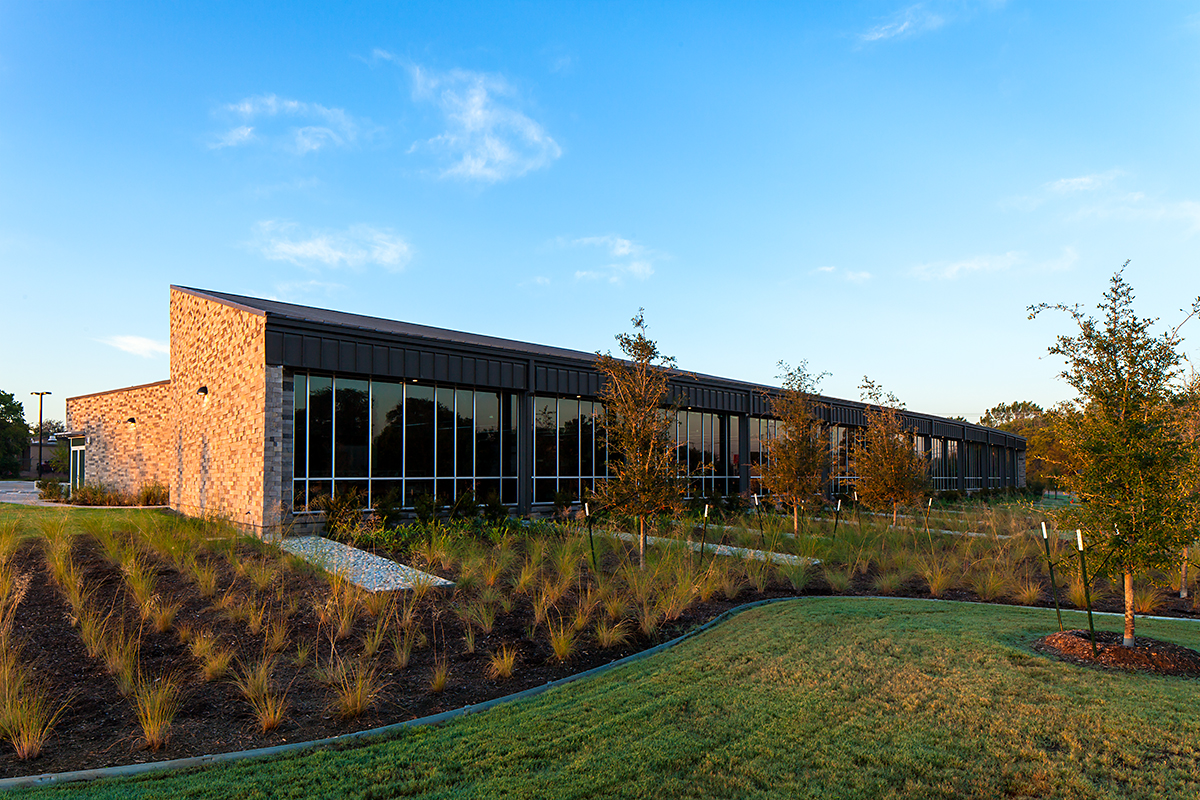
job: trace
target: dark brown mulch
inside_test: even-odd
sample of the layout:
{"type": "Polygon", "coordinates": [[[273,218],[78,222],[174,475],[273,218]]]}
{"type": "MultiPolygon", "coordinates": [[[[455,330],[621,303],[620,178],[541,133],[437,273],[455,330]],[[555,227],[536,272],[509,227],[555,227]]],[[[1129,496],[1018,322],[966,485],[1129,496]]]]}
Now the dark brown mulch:
{"type": "Polygon", "coordinates": [[[1093,656],[1090,635],[1087,630],[1070,630],[1063,632],[1056,632],[1040,639],[1034,645],[1035,649],[1078,665],[1183,677],[1200,677],[1200,652],[1175,644],[1146,637],[1135,637],[1135,647],[1127,648],[1122,645],[1123,633],[1104,631],[1096,631],[1097,655],[1093,656]]]}

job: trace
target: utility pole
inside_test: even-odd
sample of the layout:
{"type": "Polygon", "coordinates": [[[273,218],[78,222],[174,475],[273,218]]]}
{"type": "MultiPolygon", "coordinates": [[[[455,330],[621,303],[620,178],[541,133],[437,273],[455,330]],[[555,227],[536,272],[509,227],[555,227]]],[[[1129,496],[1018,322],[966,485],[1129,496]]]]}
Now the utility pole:
{"type": "Polygon", "coordinates": [[[48,391],[42,392],[31,392],[31,395],[39,396],[39,414],[38,437],[38,458],[37,471],[39,480],[42,478],[43,472],[42,449],[43,433],[43,397],[52,393],[48,391]]]}

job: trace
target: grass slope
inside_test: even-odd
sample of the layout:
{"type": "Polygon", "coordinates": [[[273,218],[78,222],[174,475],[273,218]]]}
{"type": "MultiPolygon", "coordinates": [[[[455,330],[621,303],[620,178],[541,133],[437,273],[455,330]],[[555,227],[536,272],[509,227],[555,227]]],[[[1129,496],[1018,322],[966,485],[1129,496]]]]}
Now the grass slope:
{"type": "MultiPolygon", "coordinates": [[[[22,797],[270,797],[889,797],[1037,796],[1094,797],[1196,796],[1200,791],[1200,722],[1195,713],[1195,682],[1079,669],[1035,654],[1028,643],[1054,627],[1053,611],[944,603],[810,598],[754,609],[666,653],[538,698],[436,728],[416,729],[390,741],[343,751],[324,751],[266,762],[252,761],[197,772],[43,790],[22,797]]],[[[1139,623],[1139,632],[1200,648],[1200,625],[1149,620],[1139,623]]],[[[1081,615],[1071,614],[1070,624],[1085,624],[1081,615]]]]}

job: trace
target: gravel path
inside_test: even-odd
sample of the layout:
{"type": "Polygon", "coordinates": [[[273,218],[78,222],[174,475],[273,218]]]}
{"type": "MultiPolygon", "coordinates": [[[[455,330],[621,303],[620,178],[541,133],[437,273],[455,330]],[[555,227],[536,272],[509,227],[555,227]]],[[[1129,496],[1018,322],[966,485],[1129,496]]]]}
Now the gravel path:
{"type": "Polygon", "coordinates": [[[282,549],[341,576],[367,591],[374,592],[412,589],[419,585],[426,585],[436,588],[452,588],[455,584],[439,577],[344,544],[318,536],[285,538],[279,545],[282,549]]]}
{"type": "MultiPolygon", "coordinates": [[[[746,559],[753,559],[791,565],[805,564],[814,566],[820,564],[819,560],[804,557],[781,553],[751,549],[711,543],[702,544],[698,542],[669,538],[647,536],[647,543],[653,545],[661,544],[668,545],[685,545],[694,551],[699,552],[703,546],[704,551],[727,556],[734,556],[746,559]]],[[[628,542],[637,542],[638,536],[628,533],[610,533],[609,535],[628,542]]]]}

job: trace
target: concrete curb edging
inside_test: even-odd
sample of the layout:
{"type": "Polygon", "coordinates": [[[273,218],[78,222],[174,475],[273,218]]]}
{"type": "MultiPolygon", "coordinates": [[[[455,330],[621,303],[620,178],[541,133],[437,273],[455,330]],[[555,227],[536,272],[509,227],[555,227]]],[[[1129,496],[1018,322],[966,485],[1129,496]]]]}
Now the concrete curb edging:
{"type": "Polygon", "coordinates": [[[766,605],[802,599],[794,596],[756,601],[731,608],[709,621],[675,638],[609,663],[535,687],[501,697],[437,714],[328,738],[255,749],[112,767],[0,779],[0,791],[61,785],[66,783],[135,776],[165,770],[185,770],[234,761],[265,758],[370,739],[382,740],[406,728],[441,724],[465,716],[484,712],[502,704],[528,699],[579,680],[590,678],[672,648],[744,611],[766,605]]]}

